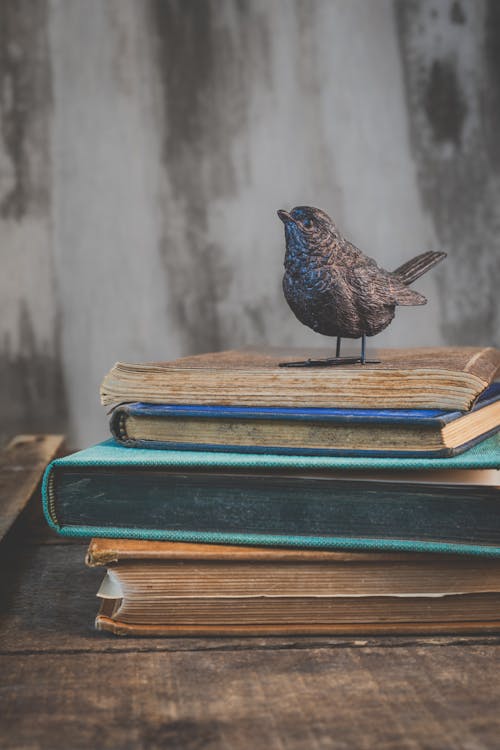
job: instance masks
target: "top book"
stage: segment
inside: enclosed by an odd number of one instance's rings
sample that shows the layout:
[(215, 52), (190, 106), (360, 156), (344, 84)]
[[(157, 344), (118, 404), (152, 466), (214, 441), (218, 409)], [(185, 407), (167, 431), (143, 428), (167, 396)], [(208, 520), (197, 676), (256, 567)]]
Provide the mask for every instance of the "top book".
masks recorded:
[(330, 355), (330, 350), (314, 350), (274, 348), (261, 349), (251, 348), (190, 356), (167, 362), (138, 363), (132, 364), (116, 363), (105, 377), (101, 386), (101, 400), (104, 405), (114, 405), (125, 402), (272, 407), (344, 407), (361, 408), (469, 410), (478, 396), (494, 379), (500, 368), (500, 350), (493, 348), (443, 347), (439, 348), (387, 349), (376, 351), (381, 363), (362, 365), (358, 364), (326, 367), (279, 367), (280, 363), (314, 356), (323, 357)]

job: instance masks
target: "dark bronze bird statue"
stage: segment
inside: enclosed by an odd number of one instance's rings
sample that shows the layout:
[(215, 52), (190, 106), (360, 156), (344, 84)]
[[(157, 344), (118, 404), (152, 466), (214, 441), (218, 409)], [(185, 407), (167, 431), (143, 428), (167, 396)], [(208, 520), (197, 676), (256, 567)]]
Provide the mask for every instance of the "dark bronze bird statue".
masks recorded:
[[(279, 210), (278, 215), (284, 224), (286, 241), (285, 270), (283, 285), (285, 298), (298, 320), (315, 331), (327, 336), (337, 337), (336, 357), (318, 360), (311, 359), (299, 362), (284, 362), (281, 366), (302, 366), (374, 363), (366, 359), (366, 337), (376, 335), (387, 327), (394, 318), (396, 306), (426, 305), (427, 300), (423, 295), (409, 288), (413, 282), (446, 257), (446, 253), (429, 251), (415, 257), (391, 272), (385, 270), (345, 238), (340, 232), (332, 219), (321, 209), (299, 205), (290, 212)], [(341, 338), (361, 338), (361, 357), (340, 357)]]

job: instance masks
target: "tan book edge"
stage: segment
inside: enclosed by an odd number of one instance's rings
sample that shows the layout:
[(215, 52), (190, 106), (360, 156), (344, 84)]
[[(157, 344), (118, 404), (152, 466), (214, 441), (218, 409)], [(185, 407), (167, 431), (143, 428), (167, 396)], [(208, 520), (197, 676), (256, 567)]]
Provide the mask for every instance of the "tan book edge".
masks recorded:
[(101, 388), (101, 400), (106, 406), (134, 400), (152, 403), (269, 406), (410, 408), (431, 408), (468, 410), (475, 399), (494, 378), (500, 366), (500, 351), (490, 347), (484, 348), (463, 347), (457, 348), (386, 349), (376, 352), (382, 363), (375, 365), (357, 365), (333, 368), (280, 368), (278, 363), (313, 356), (328, 356), (332, 350), (311, 350), (255, 349), (237, 350), (182, 358), (171, 362), (116, 364), (104, 378)]
[(465, 622), (403, 623), (386, 623), (342, 624), (290, 625), (283, 623), (272, 625), (213, 626), (207, 625), (131, 625), (111, 619), (101, 610), (96, 619), (95, 624), (96, 629), (124, 636), (171, 636), (195, 637), (206, 636), (210, 637), (239, 636), (312, 636), (321, 635), (344, 636), (395, 635), (466, 635), (496, 633), (500, 632), (500, 621)]
[[(125, 539), (95, 538), (90, 543), (87, 554), (86, 562), (90, 567), (107, 565), (122, 560), (153, 560), (157, 559), (178, 560), (194, 560), (259, 561), (276, 562), (280, 561), (299, 562), (326, 561), (343, 562), (354, 561), (358, 562), (401, 561), (440, 560), (444, 558), (441, 554), (351, 552), (320, 550), (313, 550), (267, 547), (253, 547), (222, 545)], [(449, 556), (449, 558), (463, 559), (463, 556)]]
[(311, 597), (307, 596), (287, 597), (171, 597), (162, 600), (152, 597), (148, 600), (136, 601), (125, 599), (108, 599), (113, 608), (106, 613), (113, 620), (133, 625), (179, 626), (202, 625), (219, 627), (276, 625), (281, 624), (308, 627), (328, 624), (334, 626), (345, 624), (396, 624), (446, 622), (451, 623), (500, 620), (500, 593), (406, 597), (379, 596), (352, 597)]
[(452, 595), (481, 594), (498, 594), (500, 590), (500, 565), (498, 561), (478, 560), (449, 560), (444, 557), (441, 561), (422, 560), (369, 562), (353, 561), (334, 562), (330, 561), (273, 562), (176, 560), (144, 561), (128, 560), (110, 565), (97, 595), (103, 598), (124, 599), (134, 609), (147, 608), (153, 604), (163, 606), (173, 599), (192, 600), (243, 600), (249, 603), (261, 599), (288, 600), (292, 598), (337, 599), (359, 599), (388, 596), (404, 599), (418, 599), (441, 598)]

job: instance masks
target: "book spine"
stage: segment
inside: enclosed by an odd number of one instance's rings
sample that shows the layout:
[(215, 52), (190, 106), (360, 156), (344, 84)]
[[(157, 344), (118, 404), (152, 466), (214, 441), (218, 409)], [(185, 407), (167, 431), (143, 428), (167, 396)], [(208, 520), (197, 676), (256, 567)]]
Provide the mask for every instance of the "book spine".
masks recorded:
[[(410, 488), (406, 503), (403, 488), (389, 486), (384, 489), (341, 484), (327, 496), (307, 495), (300, 486), (293, 497), (293, 488), (301, 479), (292, 479), (285, 490), (260, 481), (247, 492), (233, 479), (224, 487), (223, 477), (202, 478), (196, 487), (178, 476), (169, 486), (158, 484), (156, 477), (149, 489), (143, 487), (144, 477), (138, 477), (126, 504), (126, 487), (135, 481), (130, 475), (114, 479), (107, 485), (105, 476), (82, 481), (82, 474), (57, 477), (52, 466), (46, 472), (43, 483), (43, 505), (46, 518), (52, 529), (65, 536), (144, 539), (217, 544), (294, 547), (315, 549), (368, 550), (405, 552), (441, 552), (500, 557), (500, 547), (496, 541), (499, 532), (497, 515), (498, 492), (492, 488), (483, 488), (474, 496), (467, 491), (460, 493), (455, 489), (446, 494), (443, 488)], [(415, 532), (422, 518), (430, 518), (423, 528)], [(456, 521), (451, 527), (447, 519), (450, 511)], [(471, 520), (473, 516), (481, 519), (476, 529)], [(452, 501), (457, 493), (462, 496), (454, 507)], [(352, 536), (353, 523), (359, 536)], [(66, 481), (65, 489), (57, 490)]]
[(42, 506), (45, 518), (49, 526), (55, 531), (60, 533), (61, 529), (56, 514), (56, 496), (54, 480), (53, 462), (46, 467), (42, 482)]
[(129, 414), (129, 409), (127, 405), (119, 405), (113, 409), (110, 415), (109, 424), (111, 434), (115, 440), (116, 440), (121, 444), (130, 447), (134, 447), (136, 444), (135, 440), (130, 442), (127, 431), (127, 422)]

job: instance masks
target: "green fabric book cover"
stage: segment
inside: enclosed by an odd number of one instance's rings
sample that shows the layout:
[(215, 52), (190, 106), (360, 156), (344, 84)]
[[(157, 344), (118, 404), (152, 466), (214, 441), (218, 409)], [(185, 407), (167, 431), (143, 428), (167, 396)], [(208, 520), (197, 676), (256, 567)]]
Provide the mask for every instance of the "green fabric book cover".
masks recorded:
[(99, 536), (216, 543), (355, 549), (458, 552), (500, 556), (500, 510), (498, 486), (419, 482), (329, 478), (331, 471), (350, 470), (358, 472), (484, 469), (500, 468), (500, 440), (498, 434), (458, 456), (446, 459), (300, 456), (133, 449), (108, 441), (50, 463), (43, 480), (43, 508), (50, 527), (67, 536)]

